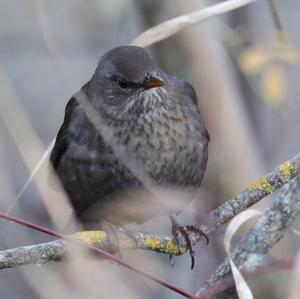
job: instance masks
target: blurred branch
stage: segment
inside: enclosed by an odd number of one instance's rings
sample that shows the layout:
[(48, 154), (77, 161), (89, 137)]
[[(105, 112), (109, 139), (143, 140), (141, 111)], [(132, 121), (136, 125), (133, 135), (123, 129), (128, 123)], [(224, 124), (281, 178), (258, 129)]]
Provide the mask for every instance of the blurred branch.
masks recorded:
[[(201, 230), (210, 235), (214, 231), (221, 225), (227, 222), (241, 212), (276, 190), (286, 183), (291, 182), (288, 186), (294, 182), (293, 178), (300, 179), (300, 154), (295, 157), (280, 165), (272, 172), (254, 182), (245, 190), (213, 211), (209, 215), (209, 219), (206, 225), (200, 225)], [(53, 260), (58, 260), (63, 256), (65, 240), (58, 240), (52, 242), (22, 247), (0, 251), (0, 269), (31, 263), (42, 263)], [(133, 249), (138, 248), (173, 255), (180, 255), (187, 251), (186, 245), (183, 239), (179, 239), (179, 248), (171, 236), (143, 233), (142, 232), (134, 233), (130, 236), (122, 232), (118, 232), (119, 246), (123, 249)], [(91, 246), (104, 249), (108, 249), (114, 244), (110, 244), (111, 240), (104, 231), (85, 231), (74, 234), (77, 239)], [(202, 236), (195, 231), (191, 237), (192, 243), (195, 244), (201, 240)], [(225, 268), (230, 271), (229, 264), (226, 262), (223, 270), (217, 271), (223, 275)], [(214, 281), (220, 276), (217, 273), (210, 281)], [(60, 234), (54, 234), (49, 230), (52, 235), (60, 237)], [(279, 204), (278, 200), (274, 204), (276, 208)], [(265, 243), (255, 245), (265, 247)], [(280, 197), (280, 202), (287, 199)], [(3, 219), (6, 216), (0, 214)], [(42, 231), (47, 233), (46, 228)], [(247, 244), (249, 251), (251, 247)], [(28, 225), (24, 220), (24, 225)], [(269, 241), (271, 236), (267, 236)], [(265, 241), (263, 238), (259, 240)]]
[(220, 3), (197, 11), (189, 14), (179, 16), (179, 17), (166, 21), (147, 30), (135, 39), (130, 45), (135, 45), (145, 47), (167, 38), (190, 26), (197, 24), (210, 18), (219, 15), (236, 9), (256, 1), (258, 0), (230, 0), (228, 1), (224, 1)]
[[(264, 275), (271, 272), (286, 270), (289, 270), (294, 267), (295, 263), (294, 258), (277, 259), (271, 258), (270, 260), (260, 265), (253, 270), (242, 271), (243, 277), (250, 279), (254, 279)], [(218, 280), (211, 285), (207, 287), (198, 295), (198, 299), (212, 299), (215, 295), (219, 294), (224, 291), (235, 286), (235, 281), (232, 275), (227, 276), (222, 278)]]
[[(240, 241), (232, 252), (231, 257), (238, 268), (242, 271), (254, 271), (263, 264), (264, 257), (276, 243), (280, 241), (284, 234), (298, 215), (300, 214), (300, 175), (296, 175), (284, 188), (276, 199), (271, 207), (263, 214), (245, 237)], [(196, 295), (201, 295), (208, 288), (214, 285), (221, 279), (231, 276), (231, 269), (228, 258), (217, 268), (215, 273), (207, 281), (205, 286), (198, 291)], [(217, 298), (236, 298), (229, 295), (232, 294), (232, 287), (219, 294)]]
[(288, 40), (287, 35), (284, 29), (280, 18), (275, 0), (268, 0), (268, 3), (272, 17), (275, 27), (276, 28), (279, 41), (280, 42), (282, 46), (286, 46), (288, 44)]
[(283, 31), (283, 27), (280, 19), (276, 5), (275, 0), (268, 0), (268, 4), (271, 12), (273, 21), (275, 26), (278, 31)]
[[(40, 193), (48, 211), (52, 221), (59, 227), (63, 226), (69, 210), (69, 206), (68, 201), (63, 192), (59, 194), (45, 184), (45, 177), (47, 177), (51, 171), (46, 167), (42, 167), (43, 161), (47, 158), (47, 154), (50, 150), (51, 144), (46, 151), (39, 137), (34, 129), (30, 120), (27, 114), (19, 100), (15, 90), (13, 82), (1, 64), (0, 65), (0, 80), (1, 84), (0, 93), (0, 115), (1, 119), (8, 130), (26, 166), (31, 173), (25, 184), (21, 189), (21, 190), (8, 208), (6, 213), (10, 213), (12, 209), (18, 201), (25, 190), (33, 179), (37, 188)], [(18, 119), (17, 123), (10, 121), (13, 119)]]

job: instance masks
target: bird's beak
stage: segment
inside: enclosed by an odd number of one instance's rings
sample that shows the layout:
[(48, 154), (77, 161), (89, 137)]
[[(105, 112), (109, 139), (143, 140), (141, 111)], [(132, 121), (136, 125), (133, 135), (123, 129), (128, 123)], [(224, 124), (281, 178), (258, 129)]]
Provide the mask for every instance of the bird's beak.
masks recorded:
[(152, 75), (148, 78), (147, 79), (143, 85), (144, 90), (145, 90), (153, 88), (160, 87), (165, 85), (164, 81), (159, 77), (154, 75)]

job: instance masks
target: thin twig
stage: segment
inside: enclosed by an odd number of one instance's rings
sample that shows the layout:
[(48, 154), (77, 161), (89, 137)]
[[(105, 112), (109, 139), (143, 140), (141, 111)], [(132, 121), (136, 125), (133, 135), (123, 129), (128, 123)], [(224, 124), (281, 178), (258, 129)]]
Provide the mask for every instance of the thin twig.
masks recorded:
[(230, 0), (228, 1), (224, 1), (220, 3), (197, 11), (192, 13), (180, 16), (162, 23), (147, 30), (135, 39), (131, 44), (140, 46), (145, 47), (167, 38), (179, 32), (186, 28), (204, 21), (215, 16), (231, 11), (251, 3), (259, 0)]
[(281, 44), (283, 47), (283, 48), (287, 46), (289, 42), (288, 43), (288, 38), (286, 33), (284, 29), (280, 18), (275, 0), (268, 0), (268, 4), (271, 12), (272, 17), (277, 33), (278, 39)]
[(268, 5), (269, 5), (272, 16), (272, 18), (274, 22), (274, 24), (277, 30), (282, 31), (283, 31), (283, 27), (280, 19), (276, 5), (275, 0), (268, 0)]

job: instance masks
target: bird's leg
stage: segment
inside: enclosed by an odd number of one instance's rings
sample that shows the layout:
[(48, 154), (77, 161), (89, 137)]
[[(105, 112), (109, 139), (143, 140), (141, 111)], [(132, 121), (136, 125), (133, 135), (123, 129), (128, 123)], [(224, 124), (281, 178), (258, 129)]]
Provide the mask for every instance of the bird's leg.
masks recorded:
[[(181, 235), (183, 237), (186, 243), (187, 248), (188, 248), (191, 259), (191, 269), (195, 268), (194, 267), (195, 259), (195, 253), (191, 239), (191, 234), (196, 232), (197, 233), (203, 236), (206, 240), (207, 244), (209, 243), (209, 239), (208, 239), (207, 235), (198, 228), (192, 225), (185, 226), (181, 226), (180, 224), (175, 217), (175, 215), (171, 215), (170, 218), (171, 223), (172, 227), (172, 234), (177, 245), (179, 252), (180, 250), (180, 244), (179, 240)], [(172, 262), (172, 256), (171, 254), (170, 259)]]

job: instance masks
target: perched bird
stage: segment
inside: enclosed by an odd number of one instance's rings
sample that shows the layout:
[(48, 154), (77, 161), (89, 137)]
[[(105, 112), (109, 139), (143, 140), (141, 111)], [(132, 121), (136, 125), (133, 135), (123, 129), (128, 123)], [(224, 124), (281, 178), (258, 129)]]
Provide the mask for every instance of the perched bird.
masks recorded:
[(76, 215), (84, 227), (89, 227), (93, 223), (99, 223), (104, 220), (112, 224), (122, 226), (128, 223), (142, 223), (158, 215), (170, 215), (173, 234), (180, 233), (189, 241), (188, 230), (184, 230), (174, 218), (195, 196), (200, 186), (207, 163), (209, 136), (197, 105), (197, 96), (192, 86), (187, 82), (166, 74), (156, 66), (148, 52), (143, 48), (135, 46), (122, 46), (110, 50), (102, 56), (92, 78), (71, 98), (66, 107), (64, 121), (58, 133), (55, 145), (50, 156), (50, 160), (68, 196)]

